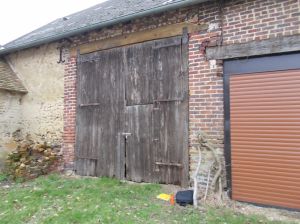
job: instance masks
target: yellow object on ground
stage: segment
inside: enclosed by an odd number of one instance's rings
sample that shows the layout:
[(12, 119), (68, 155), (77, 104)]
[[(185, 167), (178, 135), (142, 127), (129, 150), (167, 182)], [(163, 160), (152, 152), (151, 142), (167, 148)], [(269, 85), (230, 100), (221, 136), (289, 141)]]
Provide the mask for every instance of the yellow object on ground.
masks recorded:
[(167, 201), (170, 201), (171, 195), (167, 194), (162, 193), (164, 194), (160, 194), (156, 197), (159, 199)]

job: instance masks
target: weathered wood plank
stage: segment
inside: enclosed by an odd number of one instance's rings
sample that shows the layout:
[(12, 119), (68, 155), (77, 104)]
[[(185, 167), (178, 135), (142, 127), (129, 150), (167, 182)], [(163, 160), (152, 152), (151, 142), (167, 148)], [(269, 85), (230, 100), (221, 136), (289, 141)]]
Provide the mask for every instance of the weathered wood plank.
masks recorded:
[(70, 50), (70, 56), (76, 56), (79, 49), (81, 54), (84, 54), (107, 49), (128, 45), (158, 39), (181, 35), (183, 27), (187, 27), (189, 33), (193, 33), (199, 31), (204, 30), (208, 28), (208, 24), (199, 24), (201, 25), (190, 23), (180, 23), (176, 24), (168, 25), (161, 27), (157, 28), (123, 35), (107, 39), (96, 41), (89, 43), (81, 45)]
[[(154, 87), (155, 99), (155, 104), (156, 109), (153, 114), (153, 129), (155, 156), (156, 175), (160, 183), (186, 185), (186, 178), (188, 178), (188, 170), (184, 170), (185, 163), (184, 159), (188, 156), (188, 149), (185, 143), (188, 138), (186, 129), (188, 120), (186, 118), (188, 114), (188, 109), (187, 105), (188, 99), (185, 95), (187, 91), (187, 79), (185, 67), (187, 64), (187, 60), (183, 65), (183, 61), (188, 59), (184, 57), (186, 53), (182, 47), (183, 40), (182, 37), (174, 37), (162, 40), (155, 45), (166, 46), (159, 48), (154, 47), (154, 61), (155, 83)], [(181, 45), (176, 45), (177, 41)], [(169, 164), (177, 164), (175, 166)]]
[(254, 41), (247, 43), (228, 45), (216, 47), (210, 47), (206, 49), (206, 58), (210, 60), (211, 59), (222, 59), (239, 58), (252, 56), (272, 54), (279, 53), (283, 53), (296, 51), (300, 51), (300, 35), (295, 35), (293, 36), (283, 37), (268, 39), (269, 40)]
[(152, 147), (152, 115), (153, 105), (138, 105), (134, 106), (127, 107), (127, 126), (131, 134), (126, 141), (126, 178), (129, 180), (139, 182), (156, 182), (154, 175), (154, 157)]
[(189, 184), (189, 152), (188, 154), (189, 146), (188, 140), (189, 132), (188, 134), (189, 115), (188, 110), (189, 112), (189, 105), (188, 107), (189, 97), (189, 83), (188, 79), (189, 75), (189, 66), (188, 62), (189, 52), (189, 45), (188, 47), (189, 41), (188, 30), (185, 28), (183, 28), (182, 44), (181, 49), (181, 65), (182, 83), (183, 87), (182, 89), (183, 93), (182, 94), (183, 100), (182, 104), (183, 112), (182, 118), (183, 122), (183, 127), (182, 125), (183, 130), (182, 155), (182, 161), (183, 165), (182, 172), (182, 183), (181, 181), (182, 186), (187, 187)]
[(152, 47), (153, 43), (148, 42), (140, 44), (136, 44), (125, 48), (126, 54), (124, 59), (125, 61), (125, 73), (126, 79), (125, 83), (126, 91), (125, 95), (126, 101), (126, 106), (135, 105), (139, 105), (148, 104), (153, 102), (152, 86), (153, 74), (153, 60)]

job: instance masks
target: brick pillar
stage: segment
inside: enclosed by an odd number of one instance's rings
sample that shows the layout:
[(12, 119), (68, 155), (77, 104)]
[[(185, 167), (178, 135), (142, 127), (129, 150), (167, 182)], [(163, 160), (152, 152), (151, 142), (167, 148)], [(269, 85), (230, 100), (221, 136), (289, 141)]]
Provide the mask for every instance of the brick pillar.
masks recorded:
[[(207, 133), (209, 139), (213, 141), (219, 148), (221, 153), (223, 153), (223, 79), (220, 75), (222, 72), (222, 66), (218, 64), (215, 60), (209, 61), (205, 59), (205, 46), (215, 44), (219, 33), (218, 32), (198, 33), (190, 35), (189, 50), (189, 91), (190, 95), (189, 102), (189, 127), (190, 131), (189, 135), (190, 149), (190, 175), (192, 176), (197, 164), (198, 158), (198, 153), (193, 146), (197, 143), (196, 138), (199, 131), (203, 131)], [(207, 171), (206, 164), (202, 164), (202, 168)]]
[(64, 168), (67, 170), (72, 170), (74, 167), (74, 163), (75, 141), (76, 117), (76, 57), (70, 57), (65, 64), (64, 87), (64, 122), (63, 145), (63, 150)]

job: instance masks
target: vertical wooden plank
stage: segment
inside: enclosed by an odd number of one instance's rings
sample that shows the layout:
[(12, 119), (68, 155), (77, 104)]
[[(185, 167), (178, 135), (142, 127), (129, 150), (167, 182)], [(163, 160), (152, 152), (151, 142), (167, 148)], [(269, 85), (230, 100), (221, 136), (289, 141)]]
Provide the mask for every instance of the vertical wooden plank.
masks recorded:
[(187, 125), (187, 115), (188, 111), (187, 104), (188, 100), (187, 95), (187, 81), (183, 61), (185, 56), (183, 52), (181, 36), (162, 40), (156, 43), (154, 53), (154, 57), (156, 80), (155, 90), (157, 103), (155, 116), (154, 129), (156, 133), (153, 134), (158, 137), (156, 150), (156, 162), (160, 165), (156, 165), (156, 169), (158, 170), (159, 182), (164, 183), (187, 185), (188, 179), (188, 171), (185, 165), (188, 155), (187, 138), (188, 140)]
[(183, 137), (184, 135), (183, 142), (183, 148), (182, 161), (183, 165), (182, 172), (182, 186), (186, 187), (189, 186), (189, 132), (189, 126), (188, 128), (189, 120), (189, 68), (188, 61), (189, 49), (189, 45), (188, 47), (189, 40), (188, 29), (184, 27), (183, 32), (181, 50), (182, 51), (181, 56), (181, 69), (183, 89), (183, 96), (182, 94), (183, 99), (182, 103), (183, 115)]
[[(93, 70), (94, 66), (87, 62), (82, 62), (80, 57), (78, 63), (78, 73), (77, 88), (83, 91), (78, 91), (77, 96), (78, 100), (77, 105), (77, 110), (76, 133), (76, 148), (75, 155), (76, 159), (75, 166), (75, 170), (82, 175), (89, 175), (94, 176), (96, 175), (95, 168), (95, 159), (97, 159), (97, 153), (93, 146), (93, 135), (95, 135), (97, 125), (93, 124), (93, 119), (97, 116), (99, 108), (94, 108), (82, 106), (79, 105), (85, 104), (89, 102), (93, 102), (95, 100), (93, 98), (91, 99), (87, 96), (92, 95), (89, 91), (94, 90), (91, 87), (92, 82), (89, 76), (90, 72), (89, 71)], [(88, 135), (84, 135), (84, 133), (92, 133)], [(89, 159), (94, 161), (88, 161)]]
[(98, 98), (100, 99), (102, 111), (100, 117), (100, 123), (99, 125), (102, 129), (99, 156), (101, 162), (98, 167), (98, 172), (103, 176), (115, 177), (120, 175), (119, 167), (120, 157), (118, 160), (118, 153), (120, 145), (119, 140), (121, 140), (120, 136), (121, 127), (122, 125), (121, 118), (124, 111), (124, 85), (121, 71), (123, 71), (124, 67), (122, 58), (123, 56), (123, 50), (119, 48), (120, 49), (113, 49), (101, 52), (98, 52), (97, 57), (101, 58), (97, 60), (98, 86)]
[(155, 95), (153, 99), (157, 100), (161, 99), (165, 100), (172, 99), (177, 99), (182, 98), (182, 84), (179, 79), (181, 78), (181, 37), (174, 37), (165, 39), (161, 40), (158, 40), (153, 43), (154, 65), (154, 71), (156, 83), (155, 90), (153, 91)]
[(126, 62), (127, 69), (125, 74), (126, 78), (125, 84), (126, 86), (126, 106), (135, 105), (141, 105), (148, 104), (153, 102), (152, 86), (153, 74), (153, 64), (152, 43), (150, 42), (140, 44), (136, 44), (125, 48), (126, 50)]
[(126, 131), (132, 134), (126, 139), (126, 179), (139, 182), (152, 182), (153, 170), (153, 165), (152, 146), (151, 142), (152, 138), (152, 126), (153, 90), (152, 86), (153, 74), (153, 65), (152, 42), (147, 42), (145, 43), (133, 45), (126, 48), (125, 65), (126, 91)]
[(127, 179), (138, 182), (153, 182), (152, 174), (153, 176), (153, 164), (152, 145), (151, 141), (152, 137), (151, 132), (152, 134), (152, 115), (153, 105), (149, 104), (150, 105), (141, 105), (131, 106), (127, 107), (127, 118), (128, 130), (130, 130), (131, 134), (126, 141), (126, 161), (127, 169), (126, 171)]

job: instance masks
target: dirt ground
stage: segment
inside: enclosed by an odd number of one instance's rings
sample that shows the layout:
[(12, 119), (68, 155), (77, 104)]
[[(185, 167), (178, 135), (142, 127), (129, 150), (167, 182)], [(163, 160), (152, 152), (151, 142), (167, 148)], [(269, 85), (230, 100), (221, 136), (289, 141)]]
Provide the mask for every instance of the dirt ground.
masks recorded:
[[(298, 223), (300, 224), (300, 211), (290, 211), (292, 210), (274, 208), (266, 207), (259, 206), (248, 203), (234, 201), (225, 196), (225, 200), (220, 204), (216, 203), (214, 199), (210, 199), (213, 197), (208, 197), (208, 199), (205, 203), (205, 205), (203, 201), (200, 201), (199, 208), (201, 210), (203, 210), (206, 205), (214, 207), (223, 207), (231, 209), (235, 212), (237, 213), (241, 213), (247, 215), (259, 215), (264, 216), (268, 219), (270, 220), (285, 221), (289, 222)], [(183, 190), (181, 187), (172, 185), (161, 185), (163, 186), (162, 191), (162, 193), (175, 194), (178, 190)]]
[(300, 211), (292, 211), (284, 209), (271, 208), (258, 206), (246, 203), (238, 202), (232, 202), (231, 208), (240, 213), (248, 215), (251, 214), (255, 214), (264, 216), (270, 220), (287, 221), (298, 223), (300, 224)]

